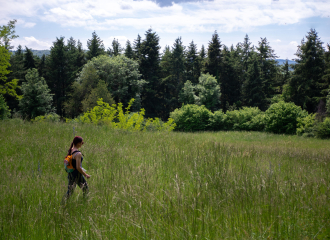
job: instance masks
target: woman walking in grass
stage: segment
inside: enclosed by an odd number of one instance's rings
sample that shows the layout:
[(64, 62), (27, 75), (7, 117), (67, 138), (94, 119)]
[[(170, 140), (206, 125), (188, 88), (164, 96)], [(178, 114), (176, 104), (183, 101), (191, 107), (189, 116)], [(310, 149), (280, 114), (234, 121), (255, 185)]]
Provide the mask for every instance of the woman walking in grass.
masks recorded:
[(88, 192), (88, 185), (85, 178), (89, 179), (91, 175), (86, 174), (82, 166), (83, 157), (79, 149), (84, 143), (82, 137), (78, 136), (74, 137), (74, 138), (68, 151), (68, 155), (72, 155), (72, 163), (74, 170), (73, 172), (68, 173), (68, 190), (66, 194), (66, 198), (70, 197), (74, 191), (76, 184), (83, 190), (85, 196)]

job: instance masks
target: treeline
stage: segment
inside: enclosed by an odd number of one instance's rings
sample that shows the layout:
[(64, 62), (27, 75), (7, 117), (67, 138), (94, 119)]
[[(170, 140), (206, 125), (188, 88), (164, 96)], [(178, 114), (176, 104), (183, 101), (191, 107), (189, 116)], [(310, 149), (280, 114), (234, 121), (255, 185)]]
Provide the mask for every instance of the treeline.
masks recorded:
[(276, 60), (277, 56), (266, 38), (261, 38), (257, 46), (252, 45), (247, 34), (242, 42), (229, 46), (223, 45), (216, 30), (207, 46), (202, 45), (199, 51), (193, 40), (188, 46), (184, 46), (180, 37), (175, 40), (172, 46), (167, 46), (160, 53), (159, 35), (151, 29), (147, 30), (143, 38), (139, 34), (133, 42), (127, 41), (125, 46), (121, 46), (117, 39), (114, 39), (110, 48), (106, 49), (100, 37), (94, 32), (87, 43), (87, 50), (83, 49), (81, 42), (71, 37), (66, 41), (64, 37), (56, 38), (48, 56), (38, 57), (27, 47), (18, 46), (14, 54), (8, 56), (11, 47), (9, 41), (15, 37), (13, 32), (16, 21), (12, 21), (1, 29), (3, 37), (1, 41), (1, 61), (8, 63), (5, 71), (1, 71), (1, 93), (12, 114), (21, 114), (23, 118), (33, 118), (53, 110), (62, 117), (74, 118), (93, 108), (99, 98), (108, 103), (128, 103), (131, 98), (135, 98), (134, 110), (145, 109), (147, 117), (159, 117), (164, 120), (168, 118), (171, 112), (185, 104), (205, 105), (209, 110), (214, 111), (221, 109), (224, 113), (244, 107), (256, 107), (263, 111), (267, 110), (271, 104), (279, 101), (292, 102), (310, 113), (316, 112), (326, 114), (326, 98), (328, 94), (330, 77), (330, 44), (325, 49), (315, 29), (310, 30), (297, 48), (295, 65), (286, 64), (279, 66)]

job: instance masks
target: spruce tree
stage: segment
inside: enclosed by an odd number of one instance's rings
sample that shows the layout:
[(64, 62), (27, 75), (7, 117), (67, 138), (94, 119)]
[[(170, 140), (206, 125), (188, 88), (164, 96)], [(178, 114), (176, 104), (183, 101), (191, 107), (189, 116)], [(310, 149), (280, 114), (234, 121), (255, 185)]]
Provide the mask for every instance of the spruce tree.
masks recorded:
[(134, 40), (133, 48), (134, 56), (134, 60), (138, 60), (139, 61), (141, 57), (141, 45), (142, 39), (141, 41), (141, 37), (138, 33), (137, 39)]
[(198, 79), (200, 75), (201, 70), (201, 66), (200, 63), (201, 59), (198, 54), (197, 49), (197, 45), (192, 41), (189, 45), (188, 49), (186, 53), (186, 61), (185, 59), (186, 65), (186, 70), (187, 74), (186, 78), (192, 82), (192, 83), (196, 84), (198, 83)]
[(107, 52), (109, 56), (113, 57), (117, 56), (121, 54), (122, 50), (121, 46), (118, 40), (119, 39), (115, 39), (115, 37), (112, 42), (112, 48), (108, 48), (108, 51)]
[(264, 87), (263, 86), (264, 82), (262, 78), (260, 64), (258, 57), (256, 53), (253, 53), (253, 57), (252, 55), (248, 66), (248, 70), (246, 75), (246, 79), (243, 85), (242, 91), (244, 103), (245, 106), (253, 107), (257, 107), (262, 110), (266, 110), (267, 104), (266, 97), (263, 91)]
[(32, 53), (31, 49), (30, 49), (26, 47), (26, 49), (24, 55), (24, 66), (25, 70), (32, 69), (32, 68), (36, 68), (35, 61), (33, 57), (33, 53)]
[(75, 64), (77, 68), (76, 73), (77, 71), (77, 73), (81, 71), (82, 67), (86, 64), (87, 60), (86, 62), (86, 55), (84, 50), (83, 49), (82, 44), (79, 39), (77, 42), (77, 47), (76, 64)]
[(144, 91), (141, 98), (142, 102), (142, 106), (146, 111), (146, 116), (151, 117), (155, 117), (161, 112), (162, 106), (162, 99), (158, 94), (159, 90), (160, 66), (159, 67), (160, 60), (160, 56), (159, 52), (160, 48), (159, 41), (159, 37), (152, 29), (148, 29), (145, 34), (145, 38), (141, 44), (140, 51), (140, 73), (142, 74), (142, 78), (148, 82), (145, 87)]
[(64, 37), (59, 37), (61, 38), (56, 38), (56, 42), (53, 42), (53, 46), (51, 47), (50, 54), (47, 59), (46, 64), (47, 68), (46, 81), (50, 89), (52, 94), (54, 94), (54, 103), (57, 110), (57, 114), (61, 116), (65, 114), (63, 107), (63, 103), (67, 100), (67, 96), (71, 89), (72, 79), (70, 71), (68, 56), (67, 46), (66, 46), (64, 41)]
[(222, 46), (221, 43), (219, 36), (217, 33), (217, 31), (216, 30), (212, 36), (212, 40), (209, 43), (207, 55), (207, 59), (206, 72), (210, 73), (211, 75), (215, 76), (218, 82), (219, 84), (219, 81), (220, 67), (222, 59), (221, 46)]
[(44, 78), (40, 77), (37, 69), (29, 69), (26, 75), (26, 82), (22, 83), (22, 88), (23, 96), (19, 104), (23, 116), (32, 119), (38, 116), (46, 114), (52, 112), (53, 108), (52, 107), (52, 94), (50, 94), (50, 90), (45, 82)]
[(46, 63), (46, 58), (45, 54), (43, 54), (38, 65), (38, 68), (39, 76), (44, 77), (45, 75), (45, 71), (46, 71), (45, 67)]
[(100, 55), (105, 54), (105, 48), (103, 42), (100, 38), (96, 33), (95, 30), (92, 34), (92, 38), (87, 41), (87, 45), (88, 51), (87, 50), (86, 56), (87, 60), (91, 60), (94, 57), (96, 57)]
[(125, 52), (125, 56), (128, 58), (134, 59), (132, 58), (134, 58), (134, 54), (131, 44), (129, 40), (127, 40), (126, 45)]
[(306, 42), (303, 38), (295, 55), (298, 57), (294, 60), (298, 63), (294, 67), (293, 74), (289, 82), (289, 90), (290, 100), (301, 107), (309, 112), (316, 112), (318, 103), (321, 99), (325, 99), (326, 95), (324, 90), (328, 88), (324, 84), (324, 79), (323, 77), (325, 68), (324, 53), (325, 52), (322, 46), (322, 43), (315, 29), (311, 29), (308, 33), (306, 37)]

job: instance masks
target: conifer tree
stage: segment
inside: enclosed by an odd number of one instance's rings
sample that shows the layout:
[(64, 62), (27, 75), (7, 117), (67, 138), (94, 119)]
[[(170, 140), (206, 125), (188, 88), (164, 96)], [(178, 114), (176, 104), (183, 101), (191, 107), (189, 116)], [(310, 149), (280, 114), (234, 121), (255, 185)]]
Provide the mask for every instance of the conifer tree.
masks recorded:
[(87, 60), (86, 62), (86, 55), (84, 50), (83, 49), (82, 44), (79, 39), (77, 42), (77, 49), (76, 60), (76, 64), (75, 64), (77, 68), (76, 73), (77, 71), (77, 73), (81, 71), (82, 67), (86, 64)]
[(267, 103), (266, 98), (266, 97), (263, 91), (264, 87), (263, 86), (264, 82), (262, 78), (260, 64), (258, 60), (258, 57), (256, 53), (252, 53), (253, 55), (250, 60), (248, 67), (248, 69), (245, 82), (244, 81), (242, 90), (244, 105), (247, 106), (253, 107), (257, 107), (262, 110), (266, 110)]
[(192, 41), (189, 46), (186, 55), (186, 61), (185, 59), (186, 65), (186, 70), (187, 74), (186, 78), (192, 82), (192, 83), (196, 84), (198, 83), (198, 79), (200, 75), (201, 69), (201, 63), (200, 65), (201, 59), (197, 52), (197, 45)]
[(19, 104), (23, 116), (32, 119), (38, 116), (47, 114), (53, 111), (52, 104), (52, 94), (50, 94), (50, 91), (43, 77), (40, 78), (37, 69), (29, 69), (26, 75), (26, 82), (22, 83), (22, 88), (23, 96)]
[(25, 70), (32, 69), (32, 68), (36, 68), (35, 61), (33, 57), (33, 55), (32, 51), (28, 48), (26, 46), (26, 49), (24, 55), (24, 66)]
[(140, 51), (140, 73), (142, 74), (142, 78), (148, 82), (145, 87), (144, 91), (141, 98), (142, 102), (142, 106), (146, 111), (146, 116), (151, 117), (155, 117), (161, 112), (162, 106), (162, 98), (158, 95), (160, 84), (159, 86), (160, 68), (159, 64), (160, 62), (160, 57), (159, 52), (160, 48), (159, 41), (159, 37), (152, 29), (148, 29), (145, 34), (145, 38), (141, 44)]
[(122, 50), (121, 46), (118, 40), (119, 39), (115, 39), (115, 37), (112, 42), (112, 48), (108, 48), (108, 51), (107, 52), (109, 56), (113, 57), (117, 56), (121, 54)]
[(215, 76), (219, 84), (219, 79), (220, 67), (222, 59), (221, 46), (222, 46), (221, 43), (219, 36), (217, 33), (217, 31), (216, 30), (212, 36), (212, 40), (209, 43), (208, 49), (207, 58), (206, 72), (210, 73), (211, 75)]
[(306, 37), (306, 42), (303, 38), (295, 55), (298, 57), (294, 60), (298, 63), (294, 67), (293, 74), (289, 82), (288, 91), (289, 91), (290, 99), (293, 102), (309, 112), (315, 112), (318, 104), (320, 100), (326, 97), (324, 90), (328, 88), (324, 84), (324, 79), (323, 77), (325, 68), (324, 53), (325, 52), (322, 46), (322, 43), (315, 29), (311, 29), (308, 33)]
[(141, 41), (141, 37), (138, 33), (137, 39), (134, 40), (133, 48), (134, 56), (134, 60), (138, 60), (139, 61), (141, 57), (141, 45), (142, 39)]
[(128, 58), (134, 59), (132, 58), (134, 58), (134, 54), (131, 44), (129, 40), (127, 40), (126, 45), (125, 52), (125, 56)]
[(54, 103), (57, 110), (57, 114), (62, 116), (66, 113), (63, 110), (63, 104), (67, 99), (67, 95), (71, 89), (72, 80), (71, 73), (68, 72), (70, 68), (68, 68), (69, 63), (68, 56), (67, 46), (66, 46), (64, 41), (64, 37), (59, 37), (61, 38), (56, 38), (56, 40), (51, 48), (50, 53), (48, 57), (46, 62), (47, 68), (46, 81), (50, 89), (52, 94), (54, 94)]
[(87, 41), (87, 46), (88, 50), (86, 54), (86, 56), (87, 60), (91, 60), (93, 57), (97, 57), (97, 56), (105, 54), (105, 48), (103, 42), (100, 38), (96, 33), (95, 30), (92, 34), (92, 38)]
[(38, 65), (38, 69), (39, 75), (40, 77), (44, 77), (45, 75), (45, 71), (46, 71), (45, 67), (46, 63), (46, 58), (45, 54), (43, 54)]

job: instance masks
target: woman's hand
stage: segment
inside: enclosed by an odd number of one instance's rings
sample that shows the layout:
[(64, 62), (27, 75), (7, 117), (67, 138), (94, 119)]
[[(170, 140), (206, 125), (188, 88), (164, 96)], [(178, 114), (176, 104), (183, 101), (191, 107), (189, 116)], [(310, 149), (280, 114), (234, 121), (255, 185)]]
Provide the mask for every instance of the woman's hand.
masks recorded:
[(86, 173), (86, 177), (88, 180), (91, 176), (87, 174)]

